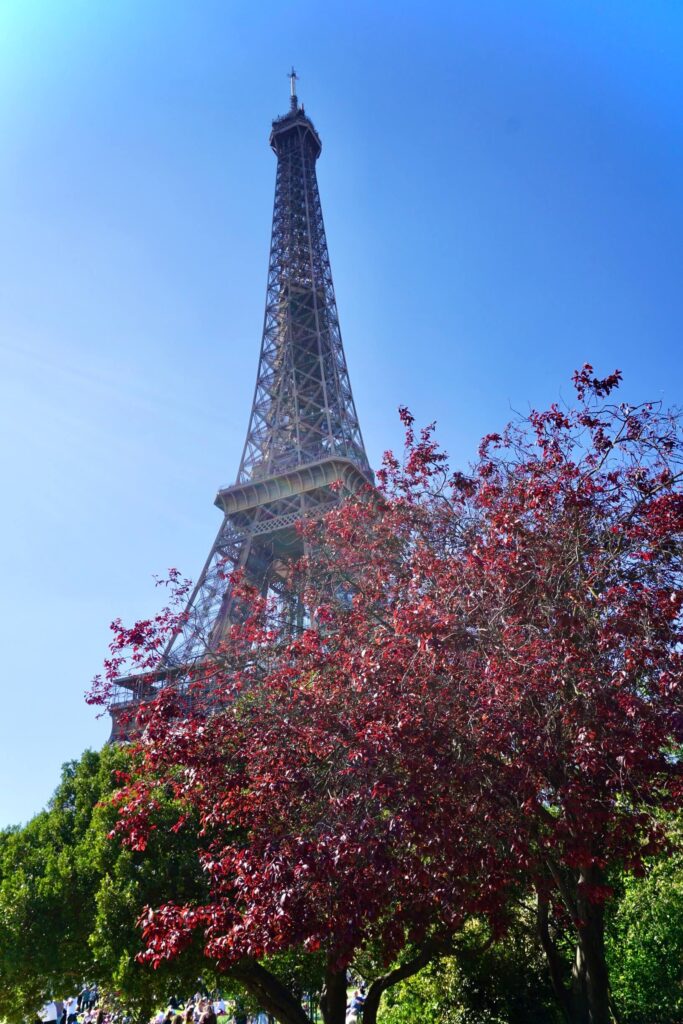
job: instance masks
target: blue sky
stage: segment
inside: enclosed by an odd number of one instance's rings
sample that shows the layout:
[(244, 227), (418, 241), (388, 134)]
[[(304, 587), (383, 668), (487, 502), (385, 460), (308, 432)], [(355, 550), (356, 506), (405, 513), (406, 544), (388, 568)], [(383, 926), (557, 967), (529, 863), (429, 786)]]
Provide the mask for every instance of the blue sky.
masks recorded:
[(0, 507), (3, 755), (0, 767), (0, 825), (25, 820), (42, 807), (57, 783), (60, 763), (104, 742), (109, 728), (83, 703), (83, 693), (106, 653), (109, 622), (118, 614), (129, 621), (158, 607), (152, 576), (175, 564), (190, 576), (199, 572), (219, 524), (214, 491), (234, 478), (247, 425), (260, 343), (275, 165), (267, 142), (270, 119), (286, 110), (289, 66), (300, 73), (299, 94), (324, 139), (319, 178), (343, 333), (356, 401), (371, 461), (401, 442), (396, 407), (407, 403), (421, 421), (435, 419), (455, 464), (467, 464), (482, 433), (499, 428), (511, 414), (570, 394), (570, 372), (587, 359), (606, 372), (621, 367), (627, 398), (681, 402), (683, 237), (683, 6), (676, 0), (516, 0), (245, 3), (226, 0), (5, 0), (0, 9), (0, 440), (4, 499)]

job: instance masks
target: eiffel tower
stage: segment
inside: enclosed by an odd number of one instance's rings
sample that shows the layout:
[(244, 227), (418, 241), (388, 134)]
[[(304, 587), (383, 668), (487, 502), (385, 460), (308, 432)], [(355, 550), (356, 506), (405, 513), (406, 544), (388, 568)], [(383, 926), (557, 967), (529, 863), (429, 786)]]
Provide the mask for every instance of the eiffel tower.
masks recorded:
[[(155, 679), (162, 683), (216, 649), (239, 610), (228, 579), (236, 568), (263, 594), (285, 594), (289, 564), (304, 553), (299, 521), (320, 515), (344, 495), (374, 482), (363, 443), (343, 349), (315, 167), (322, 148), (319, 135), (296, 95), (297, 74), (291, 69), (289, 112), (272, 123), (270, 145), (278, 159), (264, 322), (259, 366), (246, 440), (235, 484), (219, 491), (214, 501), (225, 517), (188, 603), (182, 624), (166, 646)], [(119, 679), (111, 706), (114, 740), (126, 729), (120, 724), (138, 703), (153, 694), (155, 686), (135, 675)], [(290, 594), (287, 613), (293, 627), (302, 622), (304, 611)]]

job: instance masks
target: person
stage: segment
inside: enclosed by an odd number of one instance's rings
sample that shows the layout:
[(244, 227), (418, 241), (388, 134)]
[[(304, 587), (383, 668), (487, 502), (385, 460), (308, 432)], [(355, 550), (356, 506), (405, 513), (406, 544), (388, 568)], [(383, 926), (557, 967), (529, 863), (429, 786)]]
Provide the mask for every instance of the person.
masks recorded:
[(358, 1022), (362, 1017), (363, 1008), (365, 1003), (365, 988), (362, 984), (356, 991), (355, 989), (347, 1015), (347, 1022)]
[(53, 1000), (45, 1004), (45, 1005), (41, 1014), (41, 1018), (44, 1024), (56, 1024), (57, 1018), (57, 1007), (55, 1001)]
[(216, 1015), (210, 1002), (208, 1006), (203, 1012), (200, 1018), (200, 1024), (217, 1024), (217, 1020)]
[(79, 1011), (79, 996), (73, 996), (68, 1000), (67, 1009), (67, 1024), (74, 1024), (76, 1023)]

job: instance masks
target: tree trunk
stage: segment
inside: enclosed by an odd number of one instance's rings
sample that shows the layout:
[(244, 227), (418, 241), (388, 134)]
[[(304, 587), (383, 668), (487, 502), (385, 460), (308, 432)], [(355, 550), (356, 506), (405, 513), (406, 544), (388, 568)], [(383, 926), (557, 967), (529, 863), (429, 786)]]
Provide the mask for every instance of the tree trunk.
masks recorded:
[(377, 988), (373, 986), (370, 987), (363, 1009), (363, 1024), (376, 1024), (376, 1019), (382, 994), (385, 989)]
[(347, 995), (346, 991), (347, 981), (346, 970), (340, 971), (328, 969), (325, 976), (325, 980), (320, 999), (320, 1007), (323, 1018), (325, 1024), (345, 1024)]
[(571, 988), (572, 1024), (588, 1024), (589, 1020), (588, 1013), (588, 1005), (586, 983), (586, 967), (581, 945), (577, 942), (574, 961), (572, 967)]
[[(559, 996), (562, 1007), (572, 1024), (610, 1024), (618, 1019), (611, 1009), (609, 989), (609, 979), (604, 946), (604, 907), (602, 903), (593, 902), (587, 897), (591, 887), (603, 884), (602, 871), (598, 867), (581, 868), (577, 876), (569, 878), (550, 858), (546, 861), (549, 873), (576, 927), (577, 939), (574, 962), (572, 966), (571, 993)], [(539, 935), (550, 964), (553, 986), (557, 994), (551, 959), (543, 933), (543, 924), (541, 908), (539, 902)]]
[(573, 1016), (571, 999), (565, 983), (563, 964), (558, 950), (549, 930), (549, 902), (547, 896), (538, 891), (537, 896), (537, 933), (546, 957), (552, 988), (567, 1024), (573, 1024)]
[(588, 1024), (611, 1024), (609, 989), (609, 981), (604, 942), (604, 905), (591, 902), (587, 899), (582, 890), (588, 885), (598, 884), (600, 880), (599, 872), (594, 868), (581, 871), (579, 882), (578, 908), (580, 917), (578, 924), (578, 948), (582, 957), (587, 1014), (585, 1018)]

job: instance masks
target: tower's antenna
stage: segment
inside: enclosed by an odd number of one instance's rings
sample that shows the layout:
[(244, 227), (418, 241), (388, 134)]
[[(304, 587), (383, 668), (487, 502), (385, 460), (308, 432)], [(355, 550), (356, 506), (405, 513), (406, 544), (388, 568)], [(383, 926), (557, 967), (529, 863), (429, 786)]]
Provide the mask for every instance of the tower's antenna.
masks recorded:
[(298, 109), (298, 100), (296, 92), (296, 82), (299, 76), (297, 74), (293, 66), (292, 65), (291, 71), (288, 76), (290, 80), (290, 101), (291, 109), (294, 111)]

